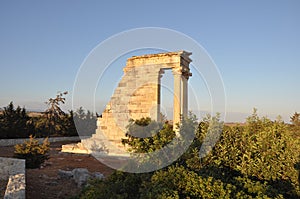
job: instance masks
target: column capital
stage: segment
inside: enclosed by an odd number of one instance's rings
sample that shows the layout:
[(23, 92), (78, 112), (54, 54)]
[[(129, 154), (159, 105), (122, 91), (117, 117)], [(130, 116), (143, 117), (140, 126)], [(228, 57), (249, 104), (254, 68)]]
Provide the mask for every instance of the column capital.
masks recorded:
[(161, 78), (165, 72), (165, 70), (164, 69), (160, 69), (159, 72), (159, 77)]
[(191, 74), (188, 70), (187, 72), (183, 72), (182, 74), (183, 78), (184, 76), (186, 80), (187, 79), (188, 80), (191, 75), (192, 77), (192, 72)]
[(180, 67), (176, 68), (173, 68), (172, 71), (173, 75), (182, 75), (182, 68)]
[(176, 75), (180, 75), (184, 77), (184, 78), (188, 80), (191, 75), (192, 77), (192, 72), (191, 74), (189, 68), (183, 67), (177, 67), (179, 68), (174, 68), (173, 67), (172, 72), (174, 76)]

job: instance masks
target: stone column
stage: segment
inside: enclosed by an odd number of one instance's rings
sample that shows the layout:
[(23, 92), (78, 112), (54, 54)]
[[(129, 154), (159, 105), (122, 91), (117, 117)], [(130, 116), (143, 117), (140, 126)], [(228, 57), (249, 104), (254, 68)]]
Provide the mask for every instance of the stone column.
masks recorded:
[(183, 117), (187, 117), (188, 113), (188, 92), (187, 83), (187, 79), (183, 74), (181, 77), (181, 113)]
[(165, 72), (161, 69), (156, 73), (155, 74), (155, 78), (154, 78), (156, 81), (155, 85), (156, 87), (156, 95), (155, 104), (151, 104), (153, 105), (151, 112), (152, 112), (151, 116), (151, 120), (152, 119), (156, 121), (161, 121), (160, 113), (161, 97), (161, 78), (164, 73)]
[(162, 122), (161, 111), (161, 79), (164, 73), (165, 73), (164, 69), (160, 69), (159, 71), (158, 80), (157, 97), (157, 116), (156, 121), (161, 122)]
[(178, 131), (177, 126), (178, 123), (180, 123), (180, 116), (182, 112), (181, 111), (181, 101), (182, 93), (181, 95), (182, 89), (181, 72), (181, 68), (177, 68), (172, 70), (174, 79), (174, 94), (173, 111), (173, 129), (174, 131)]

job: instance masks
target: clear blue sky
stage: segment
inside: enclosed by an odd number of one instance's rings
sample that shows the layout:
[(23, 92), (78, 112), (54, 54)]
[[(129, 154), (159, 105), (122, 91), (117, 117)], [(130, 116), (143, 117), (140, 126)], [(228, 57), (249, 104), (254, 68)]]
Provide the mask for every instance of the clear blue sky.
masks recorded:
[[(102, 41), (115, 34), (132, 28), (149, 27), (160, 27), (173, 29), (181, 32), (193, 38), (205, 48), (218, 67), (223, 79), (227, 97), (227, 111), (250, 114), (253, 107), (257, 107), (261, 115), (268, 115), (272, 117), (279, 114), (286, 120), (295, 111), (300, 111), (300, 11), (300, 1), (278, 1), (274, 0), (254, 1), (110, 1), (17, 1), (1, 0), (0, 5), (0, 69), (1, 73), (0, 84), (0, 107), (5, 106), (11, 101), (28, 109), (35, 109), (43, 107), (42, 103), (50, 97), (54, 97), (57, 91), (72, 91), (73, 84), (78, 70), (84, 59), (92, 49)], [(238, 114), (229, 115), (229, 120), (236, 119)], [(66, 103), (71, 104), (71, 92)]]

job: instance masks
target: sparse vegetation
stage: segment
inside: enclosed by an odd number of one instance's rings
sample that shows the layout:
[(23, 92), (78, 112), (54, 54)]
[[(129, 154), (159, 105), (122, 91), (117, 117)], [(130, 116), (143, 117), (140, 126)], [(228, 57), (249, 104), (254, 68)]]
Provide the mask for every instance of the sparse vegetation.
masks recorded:
[(56, 134), (60, 132), (62, 132), (66, 129), (64, 129), (65, 125), (63, 125), (64, 120), (66, 116), (65, 112), (61, 109), (60, 105), (65, 103), (65, 99), (64, 95), (68, 94), (65, 92), (63, 93), (58, 93), (55, 98), (51, 98), (45, 103), (49, 106), (48, 107), (41, 117), (35, 122), (35, 126), (38, 131), (41, 132), (47, 130), (45, 131), (49, 134), (47, 136)]

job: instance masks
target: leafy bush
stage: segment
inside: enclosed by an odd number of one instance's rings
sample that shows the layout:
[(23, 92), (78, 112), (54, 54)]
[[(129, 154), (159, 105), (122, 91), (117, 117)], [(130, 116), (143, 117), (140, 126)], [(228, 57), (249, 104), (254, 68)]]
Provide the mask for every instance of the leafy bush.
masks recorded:
[(48, 138), (44, 139), (43, 143), (39, 145), (39, 141), (31, 136), (30, 135), (30, 139), (22, 144), (19, 144), (15, 145), (14, 157), (22, 159), (26, 159), (26, 168), (38, 168), (43, 162), (49, 158), (48, 151), (49, 153), (50, 147), (50, 142), (49, 144)]
[(300, 113), (296, 112), (290, 117), (291, 121), (290, 119), (291, 125), (290, 124), (291, 131), (291, 135), (294, 139), (298, 139), (299, 141), (300, 137)]
[[(248, 118), (246, 126), (242, 129), (234, 127), (228, 131), (224, 132), (221, 139), (215, 147), (211, 160), (217, 165), (222, 165), (227, 166), (235, 170), (248, 177), (254, 177), (260, 180), (274, 182), (285, 181), (295, 185), (298, 184), (298, 173), (294, 166), (299, 161), (297, 156), (299, 155), (299, 145), (289, 135), (287, 125), (280, 121), (272, 121), (266, 118), (258, 118), (255, 112), (253, 115)], [(283, 185), (281, 182), (281, 188)]]
[[(143, 174), (134, 174), (117, 172), (103, 181), (94, 182), (81, 193), (80, 198), (115, 198), (237, 198), (300, 198), (300, 176), (299, 172), (300, 164), (300, 142), (295, 135), (295, 121), (292, 125), (286, 124), (280, 120), (272, 121), (266, 117), (260, 118), (255, 111), (248, 119), (244, 125), (228, 126), (224, 126), (220, 120), (218, 115), (215, 117), (207, 116), (198, 124), (198, 128), (193, 142), (188, 150), (175, 162), (171, 165), (155, 172)], [(145, 129), (138, 126), (134, 126), (134, 121), (141, 126), (154, 122), (149, 118), (143, 118), (142, 120), (132, 121), (128, 128), (129, 135), (125, 142), (135, 152), (151, 152), (164, 146), (175, 136), (171, 126), (164, 126), (161, 130), (157, 132), (155, 123), (151, 124), (151, 129), (147, 130), (157, 133), (151, 137), (143, 138), (138, 138), (131, 135), (141, 132)], [(206, 157), (200, 158), (199, 153), (200, 149), (205, 139), (211, 130), (219, 132), (222, 125), (223, 130), (212, 151), (210, 151)], [(187, 136), (183, 133), (188, 131), (189, 128), (194, 126), (195, 118), (191, 117), (187, 121), (182, 121), (179, 132), (181, 136)], [(298, 121), (296, 114), (292, 119)], [(213, 137), (208, 141), (214, 141)]]
[(140, 197), (140, 191), (141, 183), (145, 180), (149, 178), (150, 174), (138, 174), (126, 173), (117, 171), (108, 178), (104, 180), (94, 180), (90, 182), (88, 186), (84, 188), (82, 192), (76, 199), (100, 199), (104, 198), (111, 199), (131, 199)]
[(130, 120), (128, 127), (128, 131), (126, 134), (127, 139), (123, 139), (122, 142), (125, 146), (126, 143), (129, 147), (130, 145), (129, 152), (142, 153), (152, 152), (163, 147), (171, 141), (175, 136), (175, 132), (173, 132), (172, 125), (167, 123), (163, 124), (153, 121), (149, 118), (142, 118), (138, 120)]

